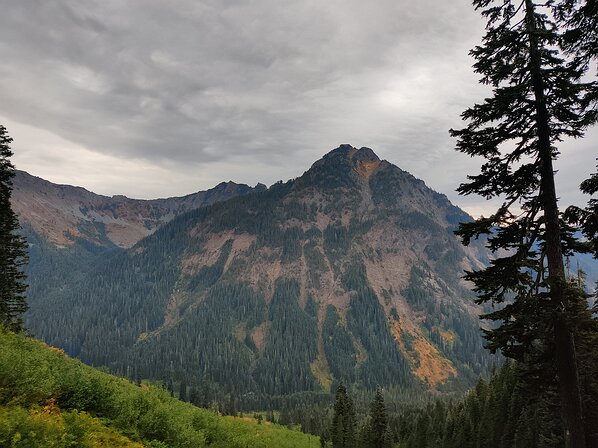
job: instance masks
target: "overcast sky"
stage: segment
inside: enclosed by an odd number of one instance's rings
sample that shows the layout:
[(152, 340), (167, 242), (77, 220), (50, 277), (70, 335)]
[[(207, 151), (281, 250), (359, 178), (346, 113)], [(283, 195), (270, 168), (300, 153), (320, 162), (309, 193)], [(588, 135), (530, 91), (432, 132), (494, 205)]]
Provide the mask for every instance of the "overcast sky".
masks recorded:
[[(0, 120), (13, 138), (14, 162), (18, 168), (55, 182), (79, 185), (98, 193), (147, 198), (181, 195), (211, 187), (223, 180), (267, 184), (301, 175), (317, 158), (342, 143), (371, 147), (379, 156), (407, 170), (476, 216), (487, 207), (482, 199), (458, 197), (453, 191), (468, 173), (475, 173), (480, 163), (456, 152), (447, 129), (461, 127), (460, 112), (488, 93), (472, 71), (468, 50), (480, 41), (484, 24), (467, 0), (375, 0), (297, 0), (291, 3), (278, 0), (140, 0), (0, 0)], [(586, 200), (577, 193), (578, 183), (594, 169), (598, 134), (594, 129), (584, 140), (562, 144), (557, 187), (564, 203)]]

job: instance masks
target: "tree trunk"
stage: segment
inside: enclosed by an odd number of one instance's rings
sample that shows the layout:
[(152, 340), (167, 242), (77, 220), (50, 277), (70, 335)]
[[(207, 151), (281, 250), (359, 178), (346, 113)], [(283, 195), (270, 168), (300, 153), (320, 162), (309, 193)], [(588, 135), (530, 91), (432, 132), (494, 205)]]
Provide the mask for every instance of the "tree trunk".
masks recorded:
[(532, 0), (525, 0), (527, 26), (530, 45), (530, 64), (535, 100), (538, 149), (540, 165), (541, 187), (540, 195), (545, 220), (546, 250), (548, 269), (548, 279), (551, 301), (554, 308), (554, 339), (561, 406), (565, 427), (566, 446), (570, 448), (586, 448), (579, 381), (576, 362), (574, 341), (566, 317), (568, 306), (565, 291), (566, 281), (563, 260), (558, 206), (555, 188), (550, 137), (549, 118), (545, 100), (545, 89), (541, 66), (538, 37)]

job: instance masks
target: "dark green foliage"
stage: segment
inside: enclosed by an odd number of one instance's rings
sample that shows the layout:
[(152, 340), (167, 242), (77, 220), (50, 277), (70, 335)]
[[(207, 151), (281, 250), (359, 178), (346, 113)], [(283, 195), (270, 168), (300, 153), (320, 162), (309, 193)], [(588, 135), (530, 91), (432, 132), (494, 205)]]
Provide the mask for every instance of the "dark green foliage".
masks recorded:
[(282, 254), (281, 258), (283, 262), (287, 262), (292, 261), (298, 259), (301, 255), (301, 241), (303, 238), (303, 234), (302, 230), (298, 227), (291, 227), (284, 232), (282, 236), (283, 242), (282, 250)]
[(370, 406), (370, 412), (368, 426), (365, 436), (365, 443), (364, 448), (390, 448), (391, 446), (390, 434), (388, 426), (388, 418), (381, 389), (379, 387)]
[(324, 241), (324, 248), (330, 259), (337, 260), (346, 254), (350, 247), (351, 241), (351, 236), (348, 229), (340, 223), (335, 223), (326, 227), (323, 233)]
[(317, 389), (318, 387), (309, 365), (317, 356), (316, 336), (317, 332), (315, 319), (307, 314), (299, 305), (299, 283), (293, 279), (279, 279), (276, 283), (275, 289), (269, 311), (269, 317), (272, 324), (271, 332), (263, 354), (256, 367), (255, 376), (257, 381), (265, 391), (277, 394)]
[(327, 265), (325, 257), (321, 250), (317, 247), (317, 243), (322, 239), (322, 232), (317, 229), (317, 233), (312, 233), (311, 236), (305, 235), (310, 239), (303, 245), (303, 251), (309, 271), (309, 276), (310, 286), (314, 288), (320, 288), (321, 275), (327, 271)]
[(179, 394), (178, 396), (180, 400), (185, 401), (189, 401), (188, 391), (187, 384), (185, 381), (181, 381), (179, 390)]
[(416, 230), (429, 235), (434, 235), (442, 233), (445, 229), (441, 226), (430, 217), (425, 214), (418, 211), (412, 211), (399, 217), (399, 225), (403, 228)]
[(446, 403), (440, 400), (410, 416), (416, 421), (412, 426), (405, 425), (407, 430), (400, 435), (407, 448), (431, 448), (439, 447), (454, 448), (471, 447), (498, 448), (517, 447), (534, 448), (563, 447), (563, 426), (558, 420), (558, 398), (553, 391), (543, 391), (532, 400), (526, 400), (521, 377), (522, 373), (514, 364), (507, 364), (488, 383), (482, 380), (464, 399), (456, 403)]
[[(114, 360), (113, 353), (124, 353), (125, 348), (133, 345), (141, 333), (151, 332), (163, 324), (166, 306), (178, 276), (179, 268), (178, 260), (187, 245), (187, 236), (176, 233), (176, 229), (162, 228), (153, 235), (159, 243), (155, 245), (141, 246), (134, 252), (117, 252), (98, 263), (84, 282), (73, 285), (72, 289), (54, 291), (60, 300), (54, 301), (51, 294), (47, 300), (30, 311), (28, 322), (32, 323), (31, 329), (36, 333), (45, 334), (47, 342), (61, 346), (71, 354), (96, 365), (110, 365)], [(49, 314), (56, 315), (52, 322), (45, 318)], [(93, 308), (93, 315), (85, 314)]]
[[(572, 225), (578, 226), (582, 229), (583, 233), (587, 240), (585, 244), (589, 252), (593, 253), (594, 257), (598, 259), (598, 199), (592, 197), (585, 208), (573, 206), (568, 207), (564, 215), (565, 219)], [(598, 192), (598, 172), (591, 175), (591, 177), (583, 181), (580, 187), (582, 192), (589, 195), (596, 195)]]
[[(563, 48), (569, 56), (573, 56), (580, 64), (587, 64), (598, 58), (598, 2), (595, 0), (563, 0), (553, 5), (560, 25), (564, 27), (565, 31), (561, 43)], [(594, 100), (598, 99), (598, 90), (596, 88), (593, 96)]]
[[(587, 446), (591, 448), (598, 446), (598, 353), (596, 349), (598, 342), (598, 316), (587, 308), (588, 295), (584, 292), (585, 284), (579, 280), (570, 280), (571, 286), (574, 292), (575, 299), (571, 301), (573, 306), (569, 316), (574, 333), (583, 410), (583, 414), (586, 424), (586, 434)], [(558, 414), (552, 418), (558, 420)]]
[[(547, 366), (557, 365), (563, 419), (568, 429), (568, 444), (584, 447), (582, 410), (571, 324), (567, 316), (576, 302), (565, 278), (563, 255), (569, 255), (578, 247), (572, 229), (562, 225), (558, 208), (554, 180), (553, 160), (559, 155), (555, 145), (568, 137), (582, 137), (585, 130), (598, 119), (598, 112), (593, 106), (596, 84), (583, 81), (588, 65), (578, 58), (565, 60), (559, 46), (564, 41), (552, 11), (555, 1), (540, 6), (530, 1), (475, 0), (473, 4), (488, 21), (482, 44), (470, 52), (476, 60), (474, 68), (481, 76), (481, 82), (493, 88), (492, 96), (466, 110), (461, 116), (467, 121), (467, 128), (450, 132), (457, 139), (457, 149), (467, 155), (484, 158), (479, 174), (468, 176), (468, 181), (457, 189), (462, 195), (477, 194), (488, 199), (497, 198), (503, 203), (493, 215), (461, 224), (458, 233), (466, 244), (481, 235), (488, 235), (487, 247), (497, 255), (486, 269), (468, 272), (464, 278), (474, 283), (479, 302), (498, 307), (483, 316), (497, 323), (496, 327), (485, 330), (489, 348), (521, 361), (541, 371)], [(533, 434), (522, 431), (514, 443), (532, 443)], [(528, 413), (520, 417), (528, 421), (533, 416)]]
[(8, 135), (6, 128), (0, 124), (0, 324), (15, 331), (21, 331), (23, 327), (22, 315), (27, 309), (25, 293), (27, 287), (22, 267), (27, 263), (26, 242), (18, 233), (20, 227), (17, 216), (12, 210), (10, 201), (12, 188), (12, 179), (15, 175), (15, 171), (10, 159), (13, 154), (10, 148), (12, 140)]
[[(137, 369), (142, 377), (166, 379), (172, 377), (186, 382), (194, 387), (210, 387), (209, 382), (215, 382), (236, 393), (245, 393), (256, 388), (256, 382), (252, 373), (252, 364), (255, 358), (254, 350), (256, 346), (248, 346), (246, 338), (240, 338), (235, 335), (236, 331), (249, 332), (266, 319), (266, 306), (262, 297), (242, 283), (228, 282), (221, 282), (210, 290), (202, 303), (188, 311), (190, 318), (182, 321), (168, 330), (164, 331), (155, 339), (145, 340), (133, 346), (119, 362), (117, 370), (125, 373), (132, 368)], [(191, 350), (172, 350), (171, 347), (195, 347)], [(205, 391), (201, 395), (212, 396), (213, 392)], [(190, 371), (198, 372), (200, 375), (188, 375)], [(204, 384), (199, 381), (202, 377)]]
[(309, 316), (317, 320), (318, 309), (318, 305), (315, 300), (311, 294), (308, 294), (307, 300), (304, 309), (305, 313)]
[(356, 419), (354, 406), (352, 400), (348, 395), (345, 386), (341, 384), (337, 389), (334, 406), (332, 423), (329, 431), (332, 444), (332, 448), (356, 448)]
[(434, 264), (435, 269), (446, 283), (452, 286), (458, 287), (457, 280), (462, 272), (460, 266), (462, 261), (466, 256), (461, 246), (455, 239), (451, 229), (445, 229), (434, 236), (426, 247), (425, 252)]
[(343, 276), (343, 283), (352, 296), (351, 306), (347, 314), (348, 329), (360, 342), (368, 353), (368, 357), (359, 366), (359, 380), (371, 390), (378, 385), (391, 386), (399, 385), (403, 387), (415, 385), (408, 362), (400, 352), (396, 341), (390, 331), (389, 323), (375, 293), (369, 285), (365, 273), (365, 268), (362, 263), (355, 262), (348, 266)]
[(323, 335), (324, 349), (329, 366), (334, 377), (351, 385), (356, 379), (356, 351), (349, 334), (340, 321), (336, 310), (332, 305), (328, 305), (323, 326)]
[(406, 288), (401, 292), (411, 306), (416, 310), (425, 312), (431, 315), (431, 319), (436, 314), (438, 314), (438, 307), (434, 300), (433, 293), (427, 286), (428, 274), (426, 270), (417, 266), (413, 266), (411, 270), (409, 282)]

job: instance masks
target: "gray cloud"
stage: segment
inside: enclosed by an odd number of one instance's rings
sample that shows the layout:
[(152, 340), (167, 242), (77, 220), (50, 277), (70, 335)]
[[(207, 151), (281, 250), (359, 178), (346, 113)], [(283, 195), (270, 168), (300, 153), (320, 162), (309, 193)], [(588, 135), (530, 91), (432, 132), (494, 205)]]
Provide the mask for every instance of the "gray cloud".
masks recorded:
[[(460, 126), (459, 113), (474, 101), (481, 99), (487, 90), (477, 84), (467, 52), (479, 39), (484, 25), (467, 1), (345, 0), (281, 2), (273, 0), (176, 0), (172, 1), (72, 0), (0, 0), (0, 117), (14, 137), (15, 162), (22, 168), (52, 180), (80, 184), (102, 193), (149, 197), (187, 193), (229, 179), (252, 184), (299, 176), (318, 157), (341, 142), (373, 147), (379, 155), (420, 177), (472, 211), (484, 206), (479, 200), (457, 199), (453, 190), (468, 172), (474, 172), (478, 163), (454, 152), (447, 129)], [(591, 160), (596, 133), (575, 147), (576, 158)], [(572, 175), (563, 184), (568, 196), (575, 197), (580, 171), (569, 163)]]

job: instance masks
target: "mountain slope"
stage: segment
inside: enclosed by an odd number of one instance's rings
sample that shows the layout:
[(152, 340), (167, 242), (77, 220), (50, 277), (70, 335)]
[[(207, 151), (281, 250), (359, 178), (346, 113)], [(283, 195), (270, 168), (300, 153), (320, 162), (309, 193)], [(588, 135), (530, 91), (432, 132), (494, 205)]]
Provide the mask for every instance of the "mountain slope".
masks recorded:
[[(110, 254), (119, 252), (131, 246), (177, 216), (193, 209), (254, 191), (250, 186), (229, 182), (220, 184), (212, 189), (180, 197), (151, 200), (138, 200), (120, 196), (107, 197), (90, 192), (80, 187), (54, 184), (22, 171), (17, 171), (13, 183), (12, 206), (18, 216), (29, 245), (29, 263), (26, 269), (29, 284), (28, 301), (31, 307), (35, 308), (38, 301), (46, 299), (55, 290), (61, 290), (79, 282), (100, 261)], [(256, 189), (266, 188), (258, 185)]]
[(56, 247), (68, 247), (81, 240), (100, 246), (115, 246), (128, 249), (141, 239), (151, 234), (160, 226), (184, 212), (252, 191), (251, 187), (230, 182), (220, 184), (212, 189), (180, 197), (150, 200), (131, 199), (124, 196), (103, 196), (88, 191), (83, 188), (66, 185), (58, 185), (33, 176), (23, 171), (17, 171), (13, 182), (12, 207), (23, 223)]
[(255, 420), (220, 416), (216, 413), (195, 407), (171, 397), (165, 390), (145, 383), (136, 385), (126, 380), (99, 371), (70, 358), (59, 350), (23, 336), (9, 333), (0, 327), (0, 446), (36, 448), (59, 447), (173, 447), (220, 447), (224, 448), (259, 447), (294, 448), (319, 446), (318, 438), (269, 423), (258, 424)]
[(117, 253), (98, 265), (79, 284), (57, 292), (33, 309), (28, 323), (35, 334), (85, 361), (108, 366), (125, 375), (182, 381), (206, 392), (203, 399), (220, 390), (251, 398), (252, 394), (281, 395), (299, 392), (328, 390), (334, 380), (365, 388), (443, 389), (467, 386), (492, 363), (482, 347), (476, 308), (470, 304), (472, 295), (460, 279), (461, 270), (487, 262), (480, 247), (463, 248), (452, 232), (458, 222), (470, 218), (445, 197), (427, 188), (423, 182), (378, 157), (369, 149), (344, 145), (328, 153), (300, 178), (178, 216), (126, 252)]

